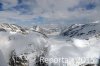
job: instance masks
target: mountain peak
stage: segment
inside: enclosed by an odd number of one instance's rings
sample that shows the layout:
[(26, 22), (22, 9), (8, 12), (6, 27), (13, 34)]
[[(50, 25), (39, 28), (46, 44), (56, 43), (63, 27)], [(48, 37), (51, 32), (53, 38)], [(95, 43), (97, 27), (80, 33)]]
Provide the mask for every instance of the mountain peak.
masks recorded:
[(100, 28), (99, 30), (100, 26), (100, 23), (96, 23), (98, 22), (94, 23), (84, 24), (76, 24), (72, 25), (69, 27), (67, 28), (69, 29), (64, 30), (61, 34), (61, 35), (72, 38), (74, 37), (75, 38), (76, 37), (81, 38), (85, 38), (85, 39), (100, 33)]

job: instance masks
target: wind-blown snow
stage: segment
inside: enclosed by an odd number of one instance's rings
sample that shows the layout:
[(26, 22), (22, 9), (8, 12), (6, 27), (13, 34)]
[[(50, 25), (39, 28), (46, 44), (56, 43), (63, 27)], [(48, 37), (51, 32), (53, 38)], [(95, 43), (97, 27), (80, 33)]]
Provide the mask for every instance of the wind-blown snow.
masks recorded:
[[(22, 54), (26, 52), (27, 52), (31, 53), (32, 51), (36, 53), (38, 56), (41, 50), (44, 46), (46, 43), (46, 41), (40, 34), (36, 33), (31, 33), (27, 35), (16, 34), (12, 34), (12, 35), (9, 33), (0, 33), (0, 50), (4, 53), (1, 53), (5, 55), (4, 56), (6, 59), (7, 64), (9, 61), (9, 56), (12, 50), (15, 50), (18, 56), (22, 55), (21, 54), (22, 52)], [(30, 58), (30, 54), (31, 55), (30, 53), (28, 58)], [(34, 54), (33, 52), (32, 57)], [(33, 46), (30, 46), (31, 45)]]
[[(73, 58), (78, 61), (75, 62), (79, 64), (77, 64), (75, 65), (74, 62), (75, 61), (69, 61), (68, 66), (79, 66), (79, 65), (84, 64), (84, 62), (77, 59), (79, 58), (83, 59), (82, 58), (86, 58), (89, 59), (90, 58), (94, 61), (91, 63), (96, 63), (99, 61), (95, 58), (99, 58), (99, 54), (100, 50), (99, 49), (100, 47), (98, 42), (100, 41), (100, 40), (97, 41), (94, 39), (95, 40), (91, 39), (90, 40), (91, 43), (88, 42), (90, 41), (79, 39), (73, 39), (72, 41), (66, 42), (65, 41), (52, 39), (53, 40), (49, 40), (51, 41), (50, 45), (51, 43), (50, 56), (50, 57), (55, 58)], [(88, 60), (85, 59), (85, 63), (88, 63), (86, 61)], [(60, 64), (56, 65), (57, 66)]]
[(8, 66), (6, 62), (5, 63), (5, 59), (0, 49), (0, 66)]

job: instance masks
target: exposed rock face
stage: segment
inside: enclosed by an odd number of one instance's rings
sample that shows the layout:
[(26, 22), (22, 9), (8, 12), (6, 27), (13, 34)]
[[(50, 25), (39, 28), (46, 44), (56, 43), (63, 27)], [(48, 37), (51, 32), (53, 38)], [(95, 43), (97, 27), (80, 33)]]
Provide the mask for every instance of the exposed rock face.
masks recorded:
[(29, 65), (28, 60), (26, 60), (25, 56), (19, 57), (17, 56), (15, 51), (13, 50), (11, 53), (9, 61), (9, 65), (12, 66), (28, 66)]

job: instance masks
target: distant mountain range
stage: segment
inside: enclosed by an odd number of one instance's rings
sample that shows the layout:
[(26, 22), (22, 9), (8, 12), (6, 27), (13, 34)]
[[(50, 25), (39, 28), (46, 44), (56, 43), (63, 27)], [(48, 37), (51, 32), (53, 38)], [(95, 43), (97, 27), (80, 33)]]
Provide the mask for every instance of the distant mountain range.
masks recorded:
[(49, 25), (47, 25), (49, 24), (40, 26), (36, 25), (30, 26), (30, 28), (28, 27), (23, 27), (15, 24), (11, 24), (3, 23), (1, 24), (0, 25), (0, 31), (7, 32), (7, 31), (10, 32), (21, 33), (26, 34), (32, 31), (34, 31), (42, 34), (49, 35), (54, 35), (52, 34), (62, 36), (64, 37), (75, 38), (75, 37), (80, 38), (87, 39), (92, 36), (95, 36), (100, 34), (100, 28), (99, 30), (100, 26), (100, 23), (96, 23), (82, 24), (74, 24), (69, 26), (67, 25), (68, 26), (64, 25), (51, 25), (53, 24)]

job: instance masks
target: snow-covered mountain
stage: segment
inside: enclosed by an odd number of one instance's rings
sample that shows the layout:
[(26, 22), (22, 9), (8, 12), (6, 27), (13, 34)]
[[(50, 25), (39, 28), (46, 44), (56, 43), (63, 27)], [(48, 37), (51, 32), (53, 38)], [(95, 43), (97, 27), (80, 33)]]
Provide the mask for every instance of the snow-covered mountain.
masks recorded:
[(90, 23), (88, 24), (74, 24), (70, 26), (66, 29), (61, 32), (61, 35), (64, 36), (71, 38), (75, 38), (76, 36), (76, 38), (87, 39), (90, 37), (99, 35), (100, 33), (100, 28), (99, 30), (100, 27), (100, 23)]
[(47, 24), (45, 25), (41, 25), (37, 26), (39, 25), (34, 25), (31, 29), (31, 30), (35, 30), (36, 31), (41, 32), (47, 35), (52, 35), (56, 33), (57, 34), (58, 32), (58, 35), (61, 30), (61, 26), (50, 24), (49, 25)]
[(26, 31), (24, 27), (23, 29), (22, 27), (15, 24), (11, 24), (3, 23), (1, 24), (0, 25), (0, 31), (4, 31), (4, 32), (8, 31), (11, 32), (15, 32), (24, 33)]
[[(0, 64), (6, 64), (2, 66), (11, 66), (12, 64), (16, 64), (16, 66), (51, 66), (79, 66), (81, 65), (86, 66), (90, 64), (92, 64), (89, 66), (97, 66), (99, 57), (100, 57), (100, 49), (99, 51), (100, 45), (100, 31), (99, 26), (100, 28), (100, 23), (96, 23), (82, 24), (75, 24), (70, 26), (62, 25), (39, 25), (39, 26), (37, 25), (30, 28), (28, 27), (24, 27), (13, 24), (2, 23), (4, 24), (0, 24), (0, 62), (1, 60)], [(54, 62), (50, 63), (50, 61), (47, 63), (44, 62), (40, 63), (39, 59), (41, 58), (39, 57), (51, 58), (55, 59), (56, 58), (64, 58), (68, 59), (68, 63), (62, 63), (64, 62), (56, 63)], [(71, 59), (69, 58), (74, 58), (76, 61), (69, 60)], [(84, 60), (80, 61), (79, 57), (80, 58), (82, 59), (85, 58)], [(5, 63), (2, 63), (3, 62)]]

